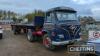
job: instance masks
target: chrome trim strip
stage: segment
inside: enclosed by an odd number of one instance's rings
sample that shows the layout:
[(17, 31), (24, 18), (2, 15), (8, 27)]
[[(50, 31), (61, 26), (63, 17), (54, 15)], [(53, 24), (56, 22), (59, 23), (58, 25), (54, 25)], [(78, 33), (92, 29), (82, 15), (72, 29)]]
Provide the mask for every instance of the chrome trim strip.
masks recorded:
[(76, 41), (80, 41), (80, 39), (75, 39), (73, 40), (61, 41), (58, 42), (54, 41), (51, 42), (52, 45), (63, 45), (73, 43)]
[(70, 37), (71, 37), (69, 31), (63, 28), (60, 28), (68, 32), (69, 36)]
[(79, 28), (76, 32), (75, 36), (74, 34), (74, 39), (75, 37), (76, 36), (78, 32), (81, 28)]
[(65, 41), (59, 42), (52, 41), (51, 44), (54, 45), (60, 45), (69, 44), (69, 41)]
[[(75, 31), (78, 27), (74, 27), (76, 28), (74, 30), (74, 35), (76, 32)], [(75, 39), (75, 35), (74, 36), (74, 40)]]

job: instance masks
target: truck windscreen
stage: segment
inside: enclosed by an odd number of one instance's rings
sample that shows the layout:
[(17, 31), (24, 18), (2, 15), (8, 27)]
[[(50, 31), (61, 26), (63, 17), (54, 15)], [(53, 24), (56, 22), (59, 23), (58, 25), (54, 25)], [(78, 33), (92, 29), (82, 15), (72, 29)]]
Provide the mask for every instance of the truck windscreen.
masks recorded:
[(76, 14), (77, 13), (71, 13), (61, 12), (57, 12), (56, 14), (59, 21), (63, 21), (70, 20), (78, 20)]

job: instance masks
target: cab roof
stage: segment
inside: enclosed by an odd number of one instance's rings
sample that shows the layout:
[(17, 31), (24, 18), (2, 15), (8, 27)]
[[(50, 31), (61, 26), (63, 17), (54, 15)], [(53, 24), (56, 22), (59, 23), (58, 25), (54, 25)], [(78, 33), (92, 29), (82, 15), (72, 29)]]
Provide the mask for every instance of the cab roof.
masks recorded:
[(49, 9), (47, 12), (48, 13), (58, 11), (67, 12), (72, 12), (73, 13), (78, 12), (73, 9), (73, 8), (61, 6), (62, 7), (57, 7)]

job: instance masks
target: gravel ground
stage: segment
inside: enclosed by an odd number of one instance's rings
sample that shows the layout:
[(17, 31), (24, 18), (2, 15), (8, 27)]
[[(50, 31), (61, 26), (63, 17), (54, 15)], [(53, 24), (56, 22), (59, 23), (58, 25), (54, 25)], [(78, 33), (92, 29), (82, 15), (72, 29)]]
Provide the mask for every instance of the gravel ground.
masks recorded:
[(19, 35), (13, 35), (12, 31), (6, 30), (5, 32), (4, 30), (3, 38), (4, 39), (0, 40), (0, 56), (78, 56), (78, 54), (76, 53), (69, 53), (65, 50), (67, 49), (62, 48), (58, 50), (54, 51), (51, 51), (45, 48), (44, 47), (41, 43), (35, 42), (31, 43), (27, 41), (26, 35), (23, 34)]

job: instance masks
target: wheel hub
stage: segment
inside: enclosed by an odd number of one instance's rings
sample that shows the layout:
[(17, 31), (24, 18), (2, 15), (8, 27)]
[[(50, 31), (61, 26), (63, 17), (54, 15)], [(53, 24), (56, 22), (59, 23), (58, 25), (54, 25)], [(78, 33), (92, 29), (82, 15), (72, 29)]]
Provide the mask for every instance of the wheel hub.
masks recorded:
[(47, 47), (51, 46), (50, 45), (50, 39), (49, 38), (45, 38), (43, 41), (43, 44)]

